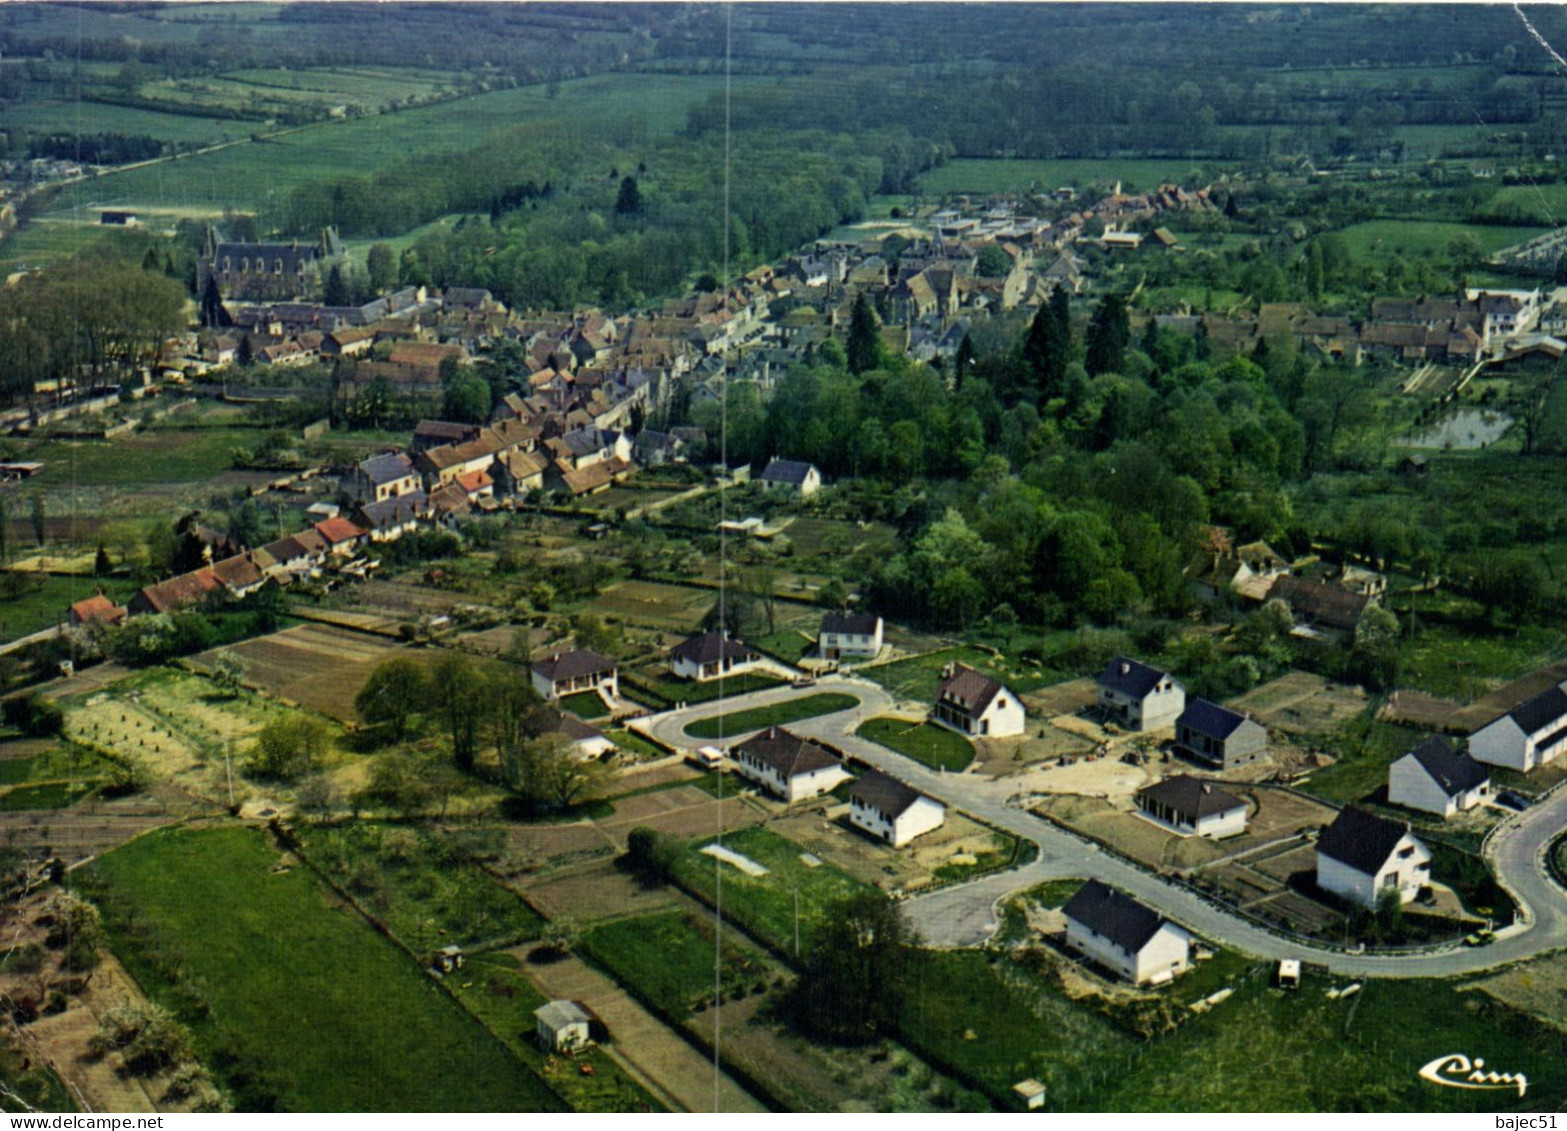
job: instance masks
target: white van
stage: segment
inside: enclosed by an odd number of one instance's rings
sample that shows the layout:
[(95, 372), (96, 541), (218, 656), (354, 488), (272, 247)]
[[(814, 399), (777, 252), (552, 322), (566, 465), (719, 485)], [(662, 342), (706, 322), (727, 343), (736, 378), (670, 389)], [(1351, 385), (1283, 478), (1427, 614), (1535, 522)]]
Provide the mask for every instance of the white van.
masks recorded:
[(686, 756), (687, 762), (704, 769), (715, 770), (723, 764), (724, 754), (720, 749), (712, 746), (702, 746), (690, 752)]

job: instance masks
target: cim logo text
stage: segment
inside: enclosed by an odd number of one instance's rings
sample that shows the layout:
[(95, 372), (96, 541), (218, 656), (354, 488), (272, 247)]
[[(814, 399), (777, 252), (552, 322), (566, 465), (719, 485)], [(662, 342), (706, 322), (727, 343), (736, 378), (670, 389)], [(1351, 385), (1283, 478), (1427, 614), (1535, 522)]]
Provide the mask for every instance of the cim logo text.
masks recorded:
[(1521, 1098), (1525, 1095), (1528, 1081), (1524, 1073), (1502, 1073), (1486, 1070), (1484, 1058), (1470, 1059), (1467, 1055), (1454, 1053), (1438, 1057), (1422, 1067), (1418, 1074), (1421, 1079), (1443, 1086), (1470, 1090), (1515, 1089)]

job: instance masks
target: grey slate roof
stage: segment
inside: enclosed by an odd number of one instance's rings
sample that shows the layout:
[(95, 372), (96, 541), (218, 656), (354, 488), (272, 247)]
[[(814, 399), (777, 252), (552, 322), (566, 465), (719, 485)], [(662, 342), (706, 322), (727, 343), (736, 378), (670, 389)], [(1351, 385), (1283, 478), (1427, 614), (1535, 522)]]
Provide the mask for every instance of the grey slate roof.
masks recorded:
[(1520, 704), (1507, 713), (1526, 734), (1533, 734), (1567, 717), (1567, 694), (1558, 686), (1550, 688)]
[(798, 485), (804, 482), (813, 466), (809, 463), (772, 458), (759, 478), (765, 481)]
[(1318, 852), (1341, 862), (1366, 875), (1374, 876), (1386, 862), (1396, 846), (1409, 830), (1407, 825), (1385, 819), (1354, 807), (1346, 807), (1322, 834), (1317, 843)]
[(1112, 690), (1141, 700), (1150, 694), (1167, 673), (1124, 656), (1117, 656), (1101, 673), (1098, 682)]
[(734, 756), (738, 759), (746, 757), (776, 771), (785, 779), (842, 764), (839, 758), (824, 748), (785, 729), (773, 726), (740, 744), (734, 750)]
[(1219, 741), (1225, 740), (1246, 720), (1246, 716), (1203, 699), (1192, 699), (1187, 701), (1184, 711), (1177, 721), (1177, 727), (1183, 727)]
[(1409, 752), (1438, 786), (1443, 789), (1446, 796), (1453, 797), (1473, 789), (1489, 780), (1490, 772), (1466, 753), (1458, 753), (1440, 736), (1432, 736), (1421, 743)]
[(882, 619), (874, 614), (857, 614), (833, 612), (824, 615), (821, 625), (820, 633), (873, 636)]
[(535, 1018), (543, 1023), (552, 1031), (558, 1032), (570, 1024), (588, 1022), (592, 1021), (591, 1014), (577, 1002), (566, 1000), (555, 1000), (547, 1003), (534, 1011)]
[(944, 679), (938, 688), (938, 701), (954, 706), (971, 716), (977, 716), (983, 713), (995, 696), (1004, 690), (1004, 685), (962, 664), (956, 664), (952, 674)]
[(730, 639), (720, 632), (710, 632), (687, 640), (671, 649), (672, 655), (700, 665), (718, 662), (721, 657), (737, 661), (760, 655), (739, 639)]
[(1219, 788), (1211, 782), (1188, 775), (1178, 775), (1138, 790), (1137, 797), (1139, 801), (1148, 800), (1166, 805), (1193, 823), (1199, 818), (1246, 807), (1244, 799)]
[(394, 481), (414, 474), (413, 462), (401, 453), (387, 453), (362, 461), (359, 465), (360, 472), (370, 482), (377, 485)]
[(1063, 914), (1130, 953), (1137, 954), (1152, 939), (1165, 921), (1158, 913), (1097, 880), (1089, 879), (1063, 907)]
[(572, 679), (604, 672), (613, 672), (616, 668), (616, 661), (590, 650), (576, 650), (552, 655), (533, 664), (533, 671), (553, 682)]
[(851, 803), (857, 802), (863, 807), (878, 812), (887, 820), (893, 820), (909, 809), (922, 795), (916, 790), (880, 771), (873, 770), (866, 773), (851, 786), (849, 793)]

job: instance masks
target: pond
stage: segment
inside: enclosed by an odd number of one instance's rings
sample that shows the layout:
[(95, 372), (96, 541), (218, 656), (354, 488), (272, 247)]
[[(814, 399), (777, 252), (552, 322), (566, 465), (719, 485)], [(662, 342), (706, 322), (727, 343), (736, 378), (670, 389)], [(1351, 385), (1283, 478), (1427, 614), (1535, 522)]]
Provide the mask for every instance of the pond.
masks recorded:
[(1505, 413), (1471, 406), (1465, 406), (1457, 409), (1451, 416), (1440, 422), (1410, 434), (1405, 443), (1409, 447), (1449, 450), (1473, 450), (1487, 446), (1500, 438), (1514, 423), (1513, 418)]

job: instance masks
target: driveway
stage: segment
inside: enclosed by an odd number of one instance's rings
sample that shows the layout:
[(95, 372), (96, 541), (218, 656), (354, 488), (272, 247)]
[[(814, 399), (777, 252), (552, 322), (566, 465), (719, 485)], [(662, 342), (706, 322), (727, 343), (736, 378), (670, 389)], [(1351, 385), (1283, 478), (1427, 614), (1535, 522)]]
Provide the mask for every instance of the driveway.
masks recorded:
[[(1543, 859), (1551, 840), (1567, 826), (1567, 788), (1508, 820), (1489, 840), (1485, 853), (1498, 879), (1520, 905), (1520, 922), (1487, 946), (1470, 948), (1454, 945), (1403, 954), (1346, 954), (1279, 936), (1173, 882), (1147, 872), (1022, 809), (1015, 799), (1028, 794), (1030, 774), (995, 780), (972, 773), (944, 773), (851, 734), (864, 720), (894, 708), (894, 698), (879, 686), (860, 679), (829, 676), (808, 689), (780, 688), (727, 699), (725, 711), (743, 710), (814, 693), (843, 692), (861, 700), (856, 708), (787, 724), (792, 731), (827, 743), (966, 813), (1039, 844), (1039, 857), (1027, 866), (908, 900), (903, 906), (909, 922), (931, 946), (976, 946), (988, 940), (997, 928), (997, 903), (1011, 894), (1051, 879), (1094, 877), (1123, 890), (1213, 943), (1266, 959), (1301, 958), (1350, 977), (1440, 977), (1476, 973), (1567, 945), (1567, 895), (1548, 878)], [(684, 735), (685, 725), (719, 711), (715, 702), (643, 720), (659, 740), (684, 748), (700, 744)]]

